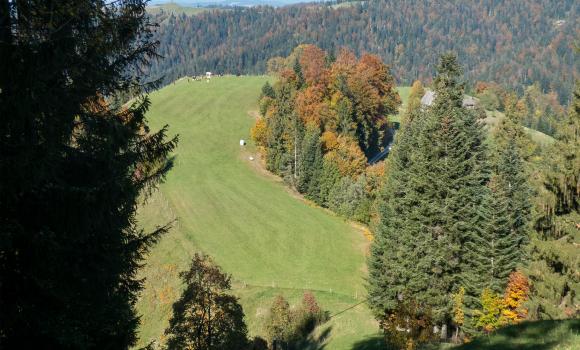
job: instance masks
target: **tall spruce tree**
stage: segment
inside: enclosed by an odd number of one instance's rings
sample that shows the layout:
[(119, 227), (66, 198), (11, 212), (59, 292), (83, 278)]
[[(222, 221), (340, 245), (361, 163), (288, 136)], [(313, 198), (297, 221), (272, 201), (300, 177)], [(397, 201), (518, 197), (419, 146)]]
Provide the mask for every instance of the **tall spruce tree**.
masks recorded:
[(323, 159), (319, 131), (318, 127), (314, 125), (309, 125), (303, 138), (299, 161), (298, 162), (298, 174), (299, 174), (296, 185), (298, 191), (307, 195), (310, 199), (318, 201), (320, 192), (319, 183), (323, 165)]
[(474, 309), (480, 306), (474, 299), (478, 299), (482, 291), (487, 288), (497, 293), (501, 292), (509, 274), (515, 266), (506, 267), (504, 257), (510, 253), (511, 245), (509, 241), (510, 232), (509, 221), (506, 215), (508, 204), (504, 197), (500, 195), (495, 179), (491, 179), (489, 190), (480, 208), (478, 221), (486, 223), (482, 226), (476, 226), (472, 228), (477, 234), (472, 235), (469, 240), (464, 243), (464, 258), (466, 262), (464, 266), (462, 284), (467, 292), (466, 305), (467, 309)]
[(515, 139), (508, 142), (507, 146), (500, 155), (499, 162), (493, 168), (497, 178), (498, 193), (507, 203), (507, 214), (509, 222), (510, 235), (513, 242), (513, 249), (516, 254), (514, 264), (519, 264), (524, 262), (525, 258), (525, 248), (529, 242), (529, 234), (531, 215), (531, 204), (530, 199), (532, 191), (528, 182), (523, 162), (520, 155), (520, 149), (517, 145)]
[(441, 328), (441, 337), (447, 337), (446, 332), (452, 318), (452, 295), (459, 287), (459, 278), (463, 264), (463, 244), (472, 235), (478, 235), (474, 227), (487, 224), (479, 212), (486, 194), (486, 186), (489, 176), (484, 132), (477, 113), (462, 107), (463, 85), (460, 81), (462, 71), (453, 54), (442, 55), (434, 85), (436, 97), (433, 105), (426, 110), (418, 112), (419, 117), (411, 119), (401, 132), (389, 160), (389, 169), (385, 187), (384, 202), (380, 211), (381, 220), (369, 261), (369, 293), (371, 297), (371, 306), (378, 318), (387, 316), (401, 299), (413, 299), (427, 311), (431, 312), (434, 320)]
[(294, 73), (296, 76), (296, 89), (300, 89), (304, 86), (305, 82), (304, 76), (302, 71), (302, 67), (298, 58), (294, 63), (293, 68)]
[(517, 147), (518, 157), (524, 160), (529, 160), (536, 150), (537, 146), (523, 126), (523, 117), (524, 111), (522, 111), (517, 99), (517, 95), (513, 94), (508, 94), (505, 99), (505, 117), (499, 123), (493, 135), (494, 136), (495, 150), (492, 155), (495, 163), (499, 163), (499, 158), (504, 150), (508, 148), (508, 144), (513, 141)]
[[(167, 154), (175, 147), (176, 138), (167, 142), (165, 128), (155, 134), (149, 131), (145, 117), (150, 101), (140, 94), (143, 86), (137, 73), (155, 54), (155, 43), (151, 42), (145, 1), (66, 0), (54, 1), (0, 0), (0, 188), (0, 348), (123, 349), (135, 344), (138, 319), (134, 306), (143, 281), (136, 276), (144, 254), (167, 227), (148, 234), (138, 228), (135, 215), (138, 196), (154, 187), (168, 170)], [(121, 108), (114, 97), (128, 93), (138, 97), (130, 105)]]
[(529, 198), (531, 191), (527, 181), (515, 139), (510, 139), (504, 149), (499, 149), (493, 169), (492, 178), (488, 186), (489, 190), (480, 208), (479, 214), (481, 218), (477, 221), (487, 224), (480, 226), (474, 226), (473, 229), (476, 234), (470, 235), (465, 244), (464, 264), (462, 276), (462, 282), (466, 291), (465, 303), (467, 320), (464, 329), (469, 333), (477, 332), (473, 312), (480, 309), (480, 296), (483, 290), (487, 289), (495, 293), (503, 293), (507, 284), (509, 274), (524, 262), (526, 245), (529, 241), (528, 232), (529, 228), (531, 209)]
[(528, 304), (530, 317), (538, 319), (554, 319), (579, 317), (580, 311), (578, 299), (580, 294), (580, 284), (578, 254), (578, 246), (580, 242), (580, 232), (579, 228), (580, 218), (580, 83), (577, 83), (573, 101), (567, 117), (558, 127), (555, 144), (546, 151), (547, 166), (543, 173), (543, 182), (537, 202), (538, 216), (535, 222), (535, 234), (532, 238), (530, 263), (527, 270), (531, 283), (532, 294)]
[[(268, 170), (278, 174), (291, 166), (292, 159), (289, 153), (290, 144), (293, 139), (288, 133), (294, 125), (287, 116), (293, 114), (293, 93), (292, 88), (286, 84), (278, 87), (276, 92), (277, 102), (277, 107), (276, 111), (271, 118), (266, 118), (267, 128), (269, 131), (266, 138), (266, 146), (269, 150), (266, 154), (266, 165)], [(293, 116), (292, 120), (296, 119)]]

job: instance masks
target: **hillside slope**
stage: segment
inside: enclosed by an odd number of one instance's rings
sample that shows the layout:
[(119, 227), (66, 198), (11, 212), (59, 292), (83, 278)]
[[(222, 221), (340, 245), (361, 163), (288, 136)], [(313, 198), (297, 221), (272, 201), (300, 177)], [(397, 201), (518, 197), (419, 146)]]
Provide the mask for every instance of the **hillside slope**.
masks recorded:
[(242, 74), (265, 73), (267, 66), (267, 60), (276, 56), (286, 57), (297, 45), (305, 43), (315, 44), (325, 50), (337, 52), (342, 46), (350, 48), (360, 55), (365, 52), (378, 54), (386, 62), (390, 64), (394, 75), (400, 83), (409, 85), (416, 79), (427, 81), (432, 78), (440, 55), (447, 51), (455, 51), (464, 67), (468, 81), (493, 81), (514, 89), (538, 81), (543, 91), (555, 90), (559, 94), (561, 103), (567, 102), (578, 75), (578, 63), (574, 56), (573, 43), (579, 32), (578, 12), (580, 8), (576, 0), (532, 0), (510, 1), (469, 0), (447, 1), (414, 0), (410, 1), (371, 1), (357, 2), (335, 8), (319, 4), (273, 8), (269, 7), (237, 8), (224, 11), (211, 11), (192, 17), (183, 16), (157, 15), (152, 19), (160, 24), (155, 37), (160, 41), (159, 53), (165, 58), (154, 62), (151, 71), (151, 78), (164, 77), (166, 83), (185, 75), (199, 75), (209, 70), (217, 73)]
[[(362, 234), (345, 221), (292, 195), (280, 181), (264, 172), (248, 159), (252, 151), (251, 145), (246, 149), (239, 146), (239, 139), (247, 139), (253, 119), (247, 112), (254, 110), (260, 89), (267, 77), (220, 77), (209, 82), (181, 80), (151, 95), (152, 107), (148, 115), (152, 129), (168, 123), (172, 132), (180, 134), (180, 142), (175, 156), (175, 166), (160, 189), (140, 211), (141, 222), (145, 228), (177, 218), (176, 226), (153, 250), (142, 275), (147, 278), (144, 292), (137, 307), (143, 319), (140, 333), (141, 345), (160, 338), (171, 311), (171, 304), (181, 291), (176, 273), (184, 269), (194, 251), (201, 250), (211, 255), (234, 278), (234, 293), (240, 297), (251, 334), (260, 334), (264, 316), (274, 297), (280, 293), (296, 303), (305, 290), (313, 290), (321, 306), (334, 314), (364, 299), (365, 254), (368, 243)], [(348, 349), (376, 335), (378, 328), (366, 306), (361, 305), (333, 318), (318, 334), (328, 337), (327, 349)]]

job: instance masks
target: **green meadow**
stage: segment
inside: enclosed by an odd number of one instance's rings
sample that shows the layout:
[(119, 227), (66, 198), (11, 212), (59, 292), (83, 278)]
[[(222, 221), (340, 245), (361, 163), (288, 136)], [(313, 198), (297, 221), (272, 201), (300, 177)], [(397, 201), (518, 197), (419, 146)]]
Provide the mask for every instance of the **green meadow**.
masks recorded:
[[(179, 134), (180, 142), (175, 153), (174, 166), (160, 190), (153, 194), (139, 210), (140, 223), (147, 229), (174, 220), (174, 227), (151, 252), (144, 269), (145, 289), (138, 304), (138, 310), (142, 317), (140, 332), (141, 345), (160, 339), (171, 313), (171, 305), (180, 292), (178, 272), (185, 269), (191, 256), (198, 250), (210, 254), (223, 269), (232, 275), (234, 295), (240, 296), (251, 335), (261, 335), (265, 315), (274, 297), (282, 293), (291, 303), (298, 303), (305, 291), (313, 291), (323, 308), (333, 314), (365, 299), (365, 257), (369, 243), (359, 228), (323, 209), (306, 202), (293, 193), (277, 178), (264, 171), (251, 143), (244, 147), (240, 147), (240, 139), (249, 140), (249, 131), (254, 122), (258, 93), (268, 77), (218, 77), (209, 82), (180, 80), (150, 95), (152, 105), (147, 117), (153, 130), (168, 123), (171, 134)], [(327, 344), (327, 349), (349, 349), (374, 343), (379, 329), (365, 303), (333, 318), (318, 331), (312, 343)]]

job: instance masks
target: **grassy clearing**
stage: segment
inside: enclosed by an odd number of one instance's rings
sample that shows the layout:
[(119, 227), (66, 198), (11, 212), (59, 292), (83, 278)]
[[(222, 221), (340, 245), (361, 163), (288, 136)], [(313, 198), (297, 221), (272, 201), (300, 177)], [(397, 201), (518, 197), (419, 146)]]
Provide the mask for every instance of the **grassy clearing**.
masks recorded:
[(348, 2), (344, 2), (337, 4), (330, 5), (331, 8), (335, 9), (346, 8), (351, 7), (356, 5), (361, 1), (346, 1)]
[(147, 6), (147, 11), (151, 14), (157, 14), (163, 11), (172, 14), (176, 15), (183, 14), (190, 16), (192, 15), (196, 15), (204, 11), (208, 11), (208, 8), (203, 8), (184, 6), (174, 3), (166, 3), (164, 4), (160, 4)]
[(407, 107), (410, 91), (410, 87), (408, 86), (400, 86), (396, 88), (399, 94), (402, 103), (399, 109), (399, 113), (398, 114), (393, 116), (389, 116), (389, 121), (392, 122), (396, 123), (400, 123), (402, 114), (403, 114)]
[[(554, 141), (554, 138), (548, 135), (536, 130), (525, 127), (524, 128), (533, 141), (542, 147), (551, 145)], [(486, 124), (492, 127), (496, 127), (501, 120), (505, 117), (504, 113), (497, 111), (486, 111), (487, 118), (485, 120)]]
[[(259, 171), (255, 161), (247, 159), (254, 151), (252, 144), (241, 150), (239, 139), (247, 139), (254, 119), (247, 113), (256, 109), (257, 96), (267, 77), (223, 77), (213, 79), (210, 83), (182, 80), (151, 95), (152, 105), (148, 118), (153, 130), (169, 123), (171, 133), (180, 133), (180, 142), (175, 155), (175, 167), (168, 176), (167, 180), (140, 210), (140, 221), (146, 229), (177, 218), (174, 229), (164, 237), (151, 253), (143, 273), (146, 278), (145, 290), (137, 306), (142, 318), (139, 346), (161, 337), (171, 312), (171, 305), (180, 292), (178, 272), (184, 269), (194, 252), (200, 250), (210, 254), (234, 279), (234, 293), (240, 297), (251, 334), (260, 334), (265, 314), (275, 296), (281, 293), (292, 302), (298, 302), (304, 290), (312, 290), (323, 307), (333, 314), (364, 299), (365, 254), (368, 242), (361, 233), (347, 222), (292, 195), (278, 179)], [(327, 349), (351, 349), (356, 343), (376, 335), (378, 328), (366, 306), (362, 305), (335, 317), (316, 333), (326, 337)]]

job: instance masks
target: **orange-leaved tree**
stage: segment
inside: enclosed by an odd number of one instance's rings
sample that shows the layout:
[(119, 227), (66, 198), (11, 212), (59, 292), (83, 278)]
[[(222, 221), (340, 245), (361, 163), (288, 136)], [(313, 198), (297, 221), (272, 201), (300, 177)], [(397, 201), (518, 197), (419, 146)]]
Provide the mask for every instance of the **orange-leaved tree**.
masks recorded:
[(515, 271), (510, 274), (504, 297), (504, 302), (505, 306), (502, 312), (502, 316), (510, 323), (517, 323), (527, 318), (528, 310), (523, 305), (528, 298), (530, 290), (529, 281), (525, 275), (518, 271)]

